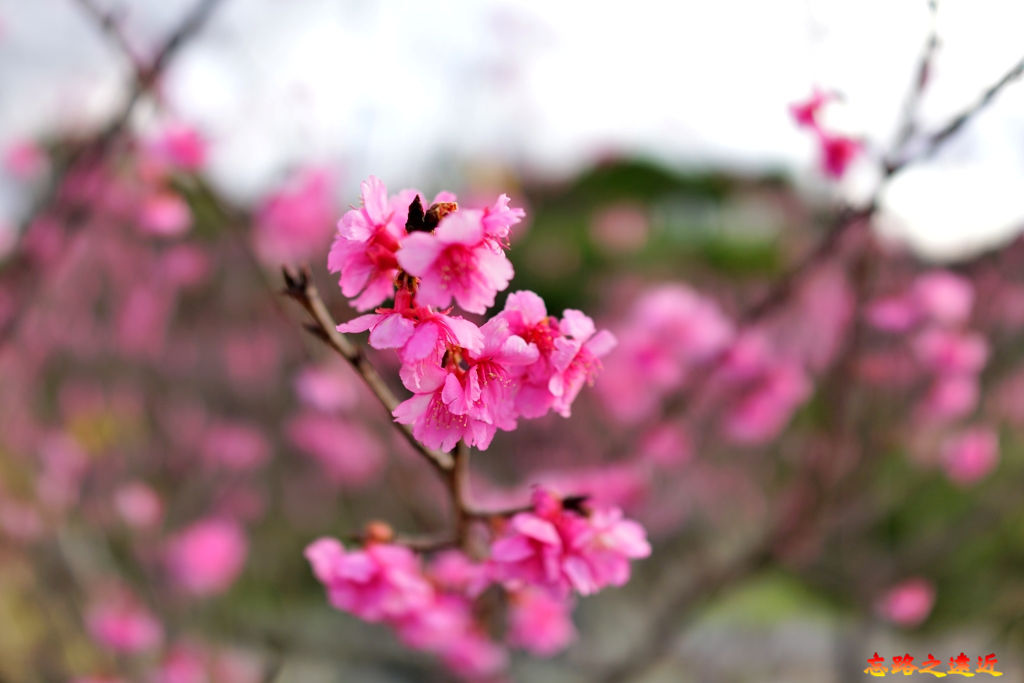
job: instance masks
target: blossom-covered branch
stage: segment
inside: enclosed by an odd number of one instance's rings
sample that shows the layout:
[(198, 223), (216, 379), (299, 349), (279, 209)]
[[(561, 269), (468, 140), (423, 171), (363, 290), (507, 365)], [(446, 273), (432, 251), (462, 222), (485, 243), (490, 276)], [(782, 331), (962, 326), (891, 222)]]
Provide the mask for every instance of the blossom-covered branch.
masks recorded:
[[(510, 294), (503, 309), (480, 326), (451, 312), (453, 302), (470, 313), (485, 314), (512, 279), (513, 269), (505, 254), (511, 228), (525, 216), (504, 194), (484, 209), (462, 208), (450, 193), (442, 193), (426, 206), (420, 193), (409, 189), (390, 197), (381, 181), (372, 177), (362, 185), (362, 205), (344, 214), (328, 259), (328, 268), (340, 274), (340, 287), (356, 309), (373, 311), (336, 327), (306, 272), (284, 271), (287, 294), (302, 304), (314, 321), (313, 331), (353, 365), (391, 414), (404, 437), (443, 475), (455, 514), (454, 539), (461, 550), (448, 550), (425, 565), (415, 549), (434, 550), (446, 544), (446, 538), (402, 545), (387, 525), (371, 524), (360, 549), (346, 549), (337, 539), (323, 538), (310, 545), (305, 553), (334, 606), (369, 621), (389, 624), (409, 646), (438, 654), (455, 673), (472, 678), (495, 675), (504, 665), (506, 656), (474, 606), (488, 586), (497, 586), (510, 607), (506, 644), (547, 655), (563, 648), (574, 635), (569, 616), (573, 594), (585, 595), (628, 581), (631, 561), (651, 553), (643, 528), (614, 508), (537, 487), (528, 508), (492, 513), (476, 510), (469, 501), (470, 446), (487, 450), (497, 430), (514, 431), (520, 418), (536, 418), (553, 411), (568, 417), (575, 397), (600, 369), (600, 358), (614, 347), (615, 338), (578, 310), (566, 310), (561, 320), (548, 315), (541, 297), (527, 290)], [(398, 376), (413, 396), (399, 403), (347, 334), (367, 331), (373, 348), (395, 350), (403, 363)], [(488, 521), (486, 547), (472, 541), (470, 529), (479, 521)]]

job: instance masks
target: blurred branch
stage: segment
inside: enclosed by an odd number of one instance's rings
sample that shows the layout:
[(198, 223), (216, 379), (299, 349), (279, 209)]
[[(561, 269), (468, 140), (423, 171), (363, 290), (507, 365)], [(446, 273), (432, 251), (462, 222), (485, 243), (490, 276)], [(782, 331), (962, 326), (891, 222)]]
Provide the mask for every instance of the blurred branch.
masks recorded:
[(128, 57), (134, 69), (139, 72), (143, 67), (142, 58), (137, 54), (121, 24), (122, 15), (113, 9), (105, 9), (101, 7), (93, 0), (74, 0), (117, 45), (120, 51)]
[(40, 289), (34, 282), (38, 275), (34, 257), (24, 249), (25, 235), (41, 215), (51, 212), (64, 221), (64, 234), (70, 235), (87, 222), (91, 212), (87, 206), (70, 205), (62, 200), (60, 193), (69, 177), (75, 172), (101, 162), (108, 154), (126, 127), (135, 108), (141, 98), (155, 83), (173, 57), (202, 27), (222, 0), (199, 0), (164, 42), (147, 66), (138, 58), (121, 29), (116, 16), (102, 10), (91, 0), (75, 0), (96, 22), (103, 32), (116, 42), (134, 66), (134, 75), (128, 98), (113, 119), (92, 138), (76, 146), (55, 166), (48, 184), (23, 222), (24, 227), (19, 247), (3, 267), (3, 271), (14, 283), (14, 289), (21, 290), (18, 307), (0, 327), (0, 346), (8, 341), (17, 329), (23, 316), (31, 307)]
[(917, 116), (921, 101), (931, 76), (934, 57), (939, 45), (937, 16), (938, 8), (938, 0), (930, 0), (928, 4), (930, 15), (930, 26), (926, 40), (919, 59), (914, 82), (905, 101), (898, 133), (892, 147), (893, 152), (900, 150), (909, 142), (916, 132), (917, 128)]
[(943, 126), (926, 137), (923, 150), (916, 154), (906, 158), (886, 164), (885, 169), (885, 177), (889, 178), (913, 163), (929, 158), (939, 151), (944, 143), (963, 128), (970, 121), (993, 101), (1003, 89), (1024, 75), (1024, 58), (1022, 58), (997, 81), (984, 91), (974, 103), (952, 118)]
[[(814, 448), (806, 449), (798, 465), (784, 503), (760, 539), (749, 549), (728, 562), (701, 573), (695, 579), (673, 591), (660, 594), (655, 614), (647, 634), (633, 651), (601, 676), (602, 683), (625, 683), (635, 680), (659, 664), (668, 654), (681, 633), (695, 618), (698, 606), (713, 598), (728, 586), (738, 583), (768, 566), (776, 554), (799, 542), (804, 535), (818, 527), (826, 527), (827, 513), (854, 490), (849, 484), (857, 479), (844, 469), (847, 462), (841, 455), (847, 442), (857, 444), (854, 455), (860, 457), (856, 470), (863, 475), (875, 459), (863, 456), (869, 452), (877, 456), (883, 449), (869, 449), (860, 443), (862, 431), (857, 427), (861, 416), (852, 403), (852, 377), (863, 342), (863, 319), (858, 310), (854, 310), (850, 330), (826, 379), (827, 398), (831, 419), (825, 428), (833, 445), (826, 460), (817, 459)], [(873, 205), (861, 211), (843, 210), (835, 227), (814, 252), (791, 272), (799, 273), (817, 261), (816, 253), (830, 253), (836, 249), (842, 234), (851, 226), (861, 223), (873, 209)], [(859, 250), (851, 266), (855, 302), (864, 301), (868, 282), (869, 254), (864, 250)], [(766, 308), (752, 310), (743, 320), (747, 324), (765, 314)], [(776, 290), (783, 293), (785, 285), (779, 285)], [(785, 300), (781, 293), (773, 302)]]
[(677, 637), (694, 619), (697, 605), (712, 598), (724, 589), (767, 567), (773, 556), (774, 538), (769, 535), (739, 556), (728, 562), (705, 570), (675, 593), (659, 598), (656, 614), (639, 646), (619, 663), (604, 671), (596, 680), (602, 683), (628, 683), (636, 680), (646, 672), (660, 664), (671, 649)]

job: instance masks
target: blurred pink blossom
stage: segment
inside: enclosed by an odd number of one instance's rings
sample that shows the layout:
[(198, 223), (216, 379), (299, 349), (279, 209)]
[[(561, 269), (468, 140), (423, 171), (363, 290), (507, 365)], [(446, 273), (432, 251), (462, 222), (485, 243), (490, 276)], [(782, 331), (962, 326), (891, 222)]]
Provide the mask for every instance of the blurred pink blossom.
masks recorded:
[(410, 550), (402, 546), (374, 542), (363, 549), (347, 551), (336, 539), (322, 538), (307, 546), (305, 554), (316, 576), (327, 590), (329, 600), (333, 606), (371, 622), (401, 618), (430, 606), (434, 598), (433, 589), (422, 573), (419, 558)]
[(3, 156), (3, 165), (6, 171), (15, 178), (22, 181), (33, 180), (45, 171), (48, 164), (47, 152), (34, 142), (29, 140), (24, 140), (13, 144), (6, 149)]
[(937, 322), (945, 324), (955, 324), (965, 322), (971, 313), (974, 301), (973, 285), (966, 278), (947, 271), (932, 271), (918, 276), (911, 289), (915, 303), (925, 316)]
[(145, 147), (151, 161), (187, 172), (194, 172), (200, 170), (205, 164), (207, 156), (207, 145), (201, 134), (194, 128), (181, 122), (173, 122), (166, 125), (156, 136), (149, 140)]
[(176, 584), (186, 592), (196, 596), (212, 596), (226, 591), (242, 570), (247, 553), (247, 541), (242, 528), (231, 520), (220, 518), (207, 518), (194, 523), (171, 538), (166, 544), (165, 555), (168, 569)]
[(923, 622), (931, 612), (935, 599), (935, 587), (929, 580), (922, 578), (910, 578), (890, 588), (876, 604), (876, 609), (881, 617), (897, 625), (905, 627), (914, 627)]
[(915, 325), (919, 319), (920, 313), (918, 307), (911, 297), (900, 295), (887, 297), (875, 300), (867, 306), (866, 315), (868, 322), (880, 330), (895, 333), (907, 331)]
[(112, 651), (122, 653), (135, 653), (153, 649), (161, 644), (163, 637), (163, 628), (153, 615), (132, 596), (123, 590), (99, 600), (89, 607), (85, 619), (92, 638), (100, 645)]
[(552, 596), (549, 592), (532, 588), (527, 588), (510, 594), (508, 643), (540, 656), (551, 656), (564, 649), (576, 638), (576, 632), (570, 616), (572, 605), (571, 601)]
[(145, 231), (150, 234), (163, 237), (175, 237), (180, 236), (187, 232), (192, 224), (192, 213), (187, 203), (178, 195), (168, 191), (155, 193), (144, 199), (141, 205), (138, 218), (139, 226)]
[(148, 485), (139, 481), (134, 481), (125, 484), (118, 488), (114, 496), (114, 504), (117, 511), (126, 524), (136, 528), (149, 528), (159, 523), (163, 515), (163, 504), (158, 494)]
[(269, 460), (271, 451), (270, 445), (262, 431), (255, 425), (247, 422), (222, 420), (208, 426), (202, 439), (201, 452), (207, 462), (236, 470), (244, 470), (256, 468), (264, 464)]
[(329, 366), (308, 366), (297, 374), (294, 381), (294, 389), (301, 401), (309, 407), (322, 412), (335, 412), (354, 407), (358, 398), (358, 384), (348, 370), (336, 365)]
[(946, 440), (942, 448), (943, 465), (947, 474), (952, 481), (960, 485), (970, 485), (980, 480), (993, 471), (997, 464), (999, 454), (998, 437), (993, 429), (985, 427), (974, 427), (954, 435)]
[(206, 654), (199, 646), (189, 643), (179, 643), (174, 646), (164, 657), (154, 672), (151, 683), (211, 683), (207, 670)]
[(362, 427), (336, 417), (314, 413), (304, 413), (290, 419), (286, 426), (287, 437), (296, 447), (314, 457), (329, 480), (336, 484), (359, 486), (367, 484), (377, 476), (383, 468), (385, 456), (379, 442)]
[(282, 263), (299, 263), (308, 261), (326, 251), (335, 223), (335, 203), (332, 191), (334, 175), (327, 170), (312, 168), (299, 173), (284, 187), (267, 197), (257, 211), (254, 237), (257, 250), (263, 260), (276, 265)]
[(980, 395), (980, 388), (978, 378), (971, 374), (952, 374), (938, 377), (933, 381), (918, 406), (918, 411), (923, 418), (936, 421), (944, 421), (956, 419), (965, 416), (975, 409), (978, 403)]
[(988, 345), (983, 336), (978, 333), (956, 331), (938, 328), (930, 328), (916, 335), (912, 341), (912, 346), (920, 362), (934, 372), (944, 374), (967, 374), (976, 373), (984, 367), (988, 356)]

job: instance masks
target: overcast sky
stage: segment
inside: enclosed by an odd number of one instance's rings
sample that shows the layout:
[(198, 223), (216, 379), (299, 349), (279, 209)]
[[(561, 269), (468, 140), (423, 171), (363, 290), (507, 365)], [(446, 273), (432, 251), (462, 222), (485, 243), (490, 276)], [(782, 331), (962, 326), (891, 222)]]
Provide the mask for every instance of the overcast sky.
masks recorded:
[[(213, 142), (211, 173), (224, 190), (241, 199), (256, 197), (291, 167), (316, 161), (339, 169), (339, 183), (354, 190), (359, 179), (372, 172), (396, 186), (411, 184), (434, 188), (440, 180), (458, 182), (467, 168), (502, 164), (557, 177), (610, 152), (651, 154), (674, 166), (709, 165), (751, 170), (783, 167), (802, 180), (813, 178), (814, 146), (790, 121), (786, 105), (807, 95), (814, 84), (842, 92), (845, 101), (828, 112), (830, 125), (883, 147), (890, 139), (930, 21), (925, 0), (759, 0), (591, 2), (456, 0), (444, 3), (337, 0), (226, 0), (210, 25), (171, 66), (165, 86), (169, 109), (200, 127)], [(116, 106), (127, 78), (127, 64), (87, 21), (73, 0), (0, 0), (0, 145), (101, 119)], [(1009, 89), (936, 161), (901, 177), (888, 197), (889, 215), (903, 219), (895, 226), (930, 253), (949, 254), (1005, 236), (1024, 215), (1024, 83)], [(940, 0), (939, 25), (942, 43), (923, 113), (925, 124), (937, 124), (967, 104), (1023, 55), (1024, 4), (1016, 0)], [(125, 27), (142, 52), (156, 43), (195, 0), (113, 0), (124, 12)], [(0, 215), (15, 215), (21, 201), (10, 185), (0, 188)], [(869, 174), (861, 168), (844, 192), (854, 192)]]

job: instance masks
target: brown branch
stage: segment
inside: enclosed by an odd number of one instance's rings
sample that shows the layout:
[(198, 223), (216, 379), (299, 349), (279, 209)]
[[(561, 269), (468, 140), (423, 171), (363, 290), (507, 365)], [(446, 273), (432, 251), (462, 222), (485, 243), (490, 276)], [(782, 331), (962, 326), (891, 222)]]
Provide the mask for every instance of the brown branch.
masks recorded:
[(636, 680), (645, 672), (658, 665), (672, 648), (677, 637), (696, 615), (696, 606), (717, 595), (720, 591), (768, 566), (772, 558), (773, 538), (767, 537), (752, 548), (726, 564), (703, 571), (680, 591), (659, 600), (656, 616), (651, 622), (646, 636), (640, 641), (640, 645), (625, 659), (605, 671), (595, 679), (601, 683), (628, 683)]
[(470, 511), (471, 505), (469, 501), (470, 495), (469, 467), (470, 455), (470, 447), (461, 439), (455, 448), (453, 466), (449, 473), (448, 481), (456, 518), (456, 536), (464, 546), (468, 543), (470, 527), (474, 517)]
[(927, 37), (918, 62), (914, 81), (906, 99), (901, 117), (902, 121), (891, 149), (893, 154), (903, 149), (917, 131), (917, 116), (924, 93), (930, 81), (935, 54), (939, 46), (937, 23), (938, 4), (937, 0), (930, 0), (928, 4), (930, 13), (930, 26)]
[[(361, 348), (337, 330), (337, 325), (320, 296), (307, 267), (297, 271), (284, 266), (282, 270), (285, 283), (284, 294), (298, 302), (312, 318), (317, 336), (346, 360), (361, 377), (391, 416), (399, 401), (367, 358)], [(395, 427), (410, 445), (434, 467), (448, 483), (455, 461), (450, 454), (429, 449), (417, 440), (409, 426), (393, 422)]]
[(789, 270), (780, 277), (763, 297), (745, 310), (738, 318), (742, 326), (749, 326), (757, 323), (767, 317), (788, 301), (793, 292), (809, 271), (835, 254), (841, 245), (843, 236), (851, 229), (869, 219), (877, 209), (874, 201), (861, 208), (842, 207), (821, 241)]
[(993, 101), (1003, 89), (1024, 75), (1024, 57), (1013, 66), (997, 81), (984, 91), (974, 103), (952, 118), (943, 126), (926, 137), (923, 150), (917, 154), (903, 159), (886, 164), (885, 169), (886, 178), (890, 177), (912, 164), (933, 156), (943, 145), (947, 141)]
[(134, 69), (139, 72), (143, 67), (143, 63), (141, 58), (137, 53), (124, 30), (120, 20), (121, 18), (115, 10), (102, 8), (93, 0), (74, 0), (102, 30), (108, 37), (116, 43), (118, 48), (130, 61)]
[[(396, 536), (393, 541), (417, 550), (428, 552), (449, 547), (461, 547), (466, 550), (470, 541), (470, 529), (473, 522), (509, 517), (532, 509), (531, 504), (499, 510), (484, 510), (476, 508), (471, 502), (469, 465), (471, 451), (467, 444), (460, 440), (452, 454), (430, 449), (416, 439), (409, 426), (392, 422), (406, 440), (441, 476), (447, 488), (455, 518), (455, 537), (415, 536)], [(298, 270), (282, 267), (285, 284), (284, 294), (298, 302), (313, 320), (305, 325), (306, 329), (350, 363), (388, 412), (390, 417), (399, 402), (358, 345), (337, 330), (337, 325), (315, 287), (308, 266)]]

